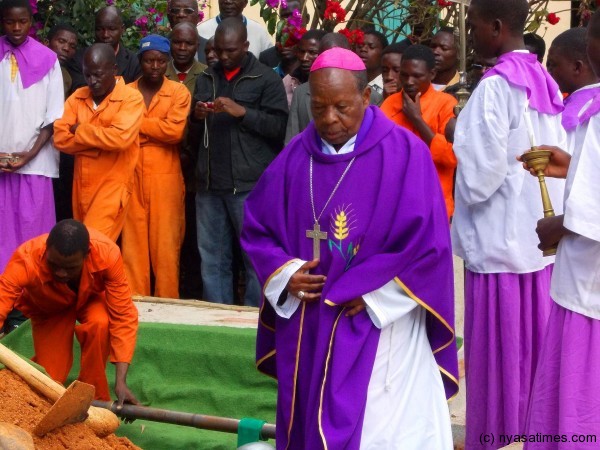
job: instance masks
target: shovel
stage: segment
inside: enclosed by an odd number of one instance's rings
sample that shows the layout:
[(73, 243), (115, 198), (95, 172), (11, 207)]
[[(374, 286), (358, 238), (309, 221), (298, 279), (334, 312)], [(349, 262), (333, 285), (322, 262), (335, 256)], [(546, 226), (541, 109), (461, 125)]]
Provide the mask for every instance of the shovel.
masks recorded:
[(95, 386), (75, 380), (71, 385), (70, 385), (36, 426), (33, 431), (38, 437), (42, 437), (47, 433), (68, 424), (83, 422), (88, 416), (87, 412), (94, 398), (95, 390)]
[[(91, 406), (87, 399), (90, 395), (90, 387), (92, 400), (94, 395), (94, 387), (78, 381), (74, 382), (69, 388), (71, 392), (63, 399), (62, 398), (67, 390), (63, 386), (35, 368), (5, 346), (0, 343), (0, 362), (27, 382), (31, 387), (55, 404), (38, 425), (40, 432), (46, 433), (52, 429), (48, 427), (58, 423), (57, 427), (61, 424), (72, 423), (67, 421), (83, 416), (81, 420), (93, 430), (97, 436), (104, 437), (114, 432), (119, 427), (119, 420), (117, 416), (108, 410)], [(87, 419), (84, 417), (87, 410)], [(88, 409), (84, 409), (86, 405)], [(51, 413), (53, 414), (47, 419)]]

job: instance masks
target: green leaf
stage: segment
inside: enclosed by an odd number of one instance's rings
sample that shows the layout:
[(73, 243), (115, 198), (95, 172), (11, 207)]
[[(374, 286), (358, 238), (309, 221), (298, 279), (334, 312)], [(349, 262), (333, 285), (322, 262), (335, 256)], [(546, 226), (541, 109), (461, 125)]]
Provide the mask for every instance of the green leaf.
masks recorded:
[(277, 23), (277, 17), (276, 15), (272, 15), (269, 19), (267, 23), (267, 29), (270, 35), (271, 33), (271, 35), (275, 34)]

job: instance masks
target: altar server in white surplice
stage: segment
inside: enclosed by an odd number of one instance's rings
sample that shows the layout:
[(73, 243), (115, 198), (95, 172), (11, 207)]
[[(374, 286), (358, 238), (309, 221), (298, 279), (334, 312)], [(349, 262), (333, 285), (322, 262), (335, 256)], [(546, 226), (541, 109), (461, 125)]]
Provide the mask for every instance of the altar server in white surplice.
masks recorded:
[[(525, 50), (523, 31), (528, 12), (527, 0), (473, 0), (467, 13), (475, 53), (484, 58), (498, 57), (497, 64), (485, 74), (458, 118), (455, 134), (454, 151), (458, 160), (455, 197), (455, 212), (452, 228), (454, 253), (465, 260), (465, 359), (467, 398), (466, 425), (466, 449), (493, 449), (503, 446), (498, 440), (482, 445), (480, 434), (523, 434), (530, 390), (551, 304), (549, 289), (553, 257), (544, 257), (537, 247), (536, 223), (544, 215), (538, 181), (525, 172), (516, 158), (535, 144), (566, 145), (566, 135), (561, 125), (562, 98), (558, 86), (533, 55)], [(561, 204), (564, 188), (563, 180), (547, 180), (550, 196), (558, 214), (562, 211)]]

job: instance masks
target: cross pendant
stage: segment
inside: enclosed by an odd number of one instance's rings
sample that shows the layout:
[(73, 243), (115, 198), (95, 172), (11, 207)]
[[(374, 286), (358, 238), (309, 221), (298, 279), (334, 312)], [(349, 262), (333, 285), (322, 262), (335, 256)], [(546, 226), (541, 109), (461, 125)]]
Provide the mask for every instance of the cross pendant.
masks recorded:
[(320, 240), (324, 240), (327, 239), (327, 233), (321, 231), (319, 223), (315, 222), (312, 230), (306, 230), (306, 237), (313, 240), (313, 259), (320, 259)]

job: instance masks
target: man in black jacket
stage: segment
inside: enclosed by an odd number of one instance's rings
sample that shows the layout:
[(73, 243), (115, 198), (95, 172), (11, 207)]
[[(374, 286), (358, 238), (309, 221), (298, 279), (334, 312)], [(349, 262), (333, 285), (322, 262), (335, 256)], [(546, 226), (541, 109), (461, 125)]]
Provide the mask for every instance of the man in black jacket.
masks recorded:
[[(117, 66), (117, 75), (122, 76), (126, 84), (133, 82), (141, 76), (141, 71), (138, 58), (136, 54), (124, 47), (121, 38), (125, 30), (120, 11), (114, 6), (107, 6), (99, 9), (95, 16), (95, 43), (107, 43), (114, 48)], [(82, 66), (83, 58), (86, 48), (81, 48), (67, 64), (67, 69), (72, 78), (72, 92), (78, 88), (87, 85), (82, 72)]]
[[(215, 33), (214, 46), (220, 61), (212, 68), (206, 69), (197, 79), (194, 97), (194, 108), (192, 112), (192, 129), (201, 136), (198, 161), (198, 188), (196, 200), (198, 243), (202, 264), (203, 298), (209, 301), (233, 304), (232, 249), (235, 239), (239, 240), (243, 218), (243, 203), (265, 169), (283, 147), (288, 111), (285, 91), (280, 77), (270, 68), (262, 64), (249, 52), (246, 28), (240, 18), (227, 18), (220, 23)], [(250, 306), (259, 306), (261, 289), (255, 274), (246, 257), (243, 258), (246, 268), (246, 289), (244, 304)]]

